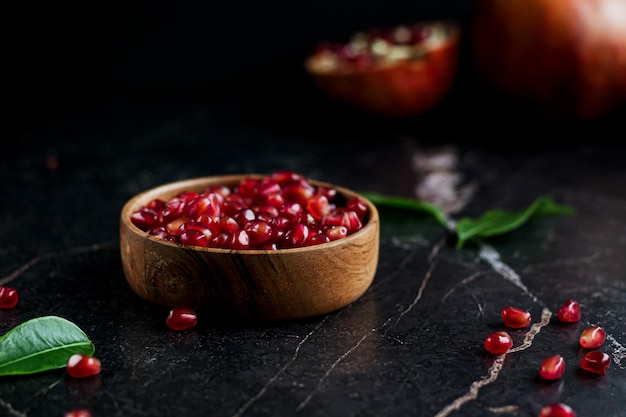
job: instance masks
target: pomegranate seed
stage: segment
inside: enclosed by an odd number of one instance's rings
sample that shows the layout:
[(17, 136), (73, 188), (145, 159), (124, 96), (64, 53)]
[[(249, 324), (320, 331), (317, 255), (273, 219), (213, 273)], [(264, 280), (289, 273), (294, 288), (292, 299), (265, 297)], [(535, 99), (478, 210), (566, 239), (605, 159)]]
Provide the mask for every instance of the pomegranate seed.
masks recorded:
[(360, 197), (352, 197), (346, 204), (346, 209), (357, 213), (358, 217), (361, 221), (365, 218), (368, 208), (367, 204), (364, 198)]
[(9, 309), (15, 307), (18, 301), (18, 293), (15, 289), (8, 287), (0, 286), (0, 309)]
[(143, 207), (137, 211), (132, 214), (131, 218), (131, 222), (136, 226), (142, 230), (146, 231), (158, 225), (159, 221), (159, 216), (156, 211), (146, 207)]
[(307, 203), (307, 208), (310, 212), (313, 217), (318, 220), (322, 218), (330, 211), (329, 203), (327, 197), (323, 195), (316, 195), (311, 197)]
[(582, 332), (579, 340), (580, 344), (583, 348), (594, 349), (599, 347), (603, 344), (606, 339), (606, 333), (604, 329), (599, 326), (593, 326), (586, 329)]
[(208, 247), (212, 236), (208, 235), (197, 230), (191, 229), (185, 231), (179, 236), (180, 242), (185, 245), (191, 246)]
[(74, 378), (83, 378), (99, 374), (101, 370), (101, 364), (100, 360), (93, 356), (81, 354), (72, 354), (67, 361), (66, 369), (69, 375)]
[(197, 322), (197, 315), (195, 311), (191, 309), (187, 308), (172, 308), (169, 312), (166, 322), (167, 327), (172, 330), (178, 330), (176, 331), (186, 330), (196, 326)]
[(298, 223), (300, 224), (296, 224), (286, 232), (282, 240), (284, 247), (291, 248), (295, 247), (304, 246), (309, 236), (309, 229), (306, 225)]
[(255, 220), (250, 222), (246, 225), (244, 230), (248, 233), (249, 238), (252, 245), (258, 245), (269, 241), (273, 234), (273, 230), (271, 226), (266, 222), (262, 220)]
[(86, 409), (74, 409), (64, 414), (64, 417), (92, 417), (92, 415), (90, 411)]
[(565, 404), (561, 403), (554, 403), (544, 407), (540, 410), (539, 417), (576, 417), (576, 415), (572, 408)]
[(599, 351), (590, 351), (581, 359), (580, 364), (581, 368), (590, 372), (598, 374), (605, 374), (609, 367), (611, 360), (609, 355), (603, 352)]
[(348, 229), (344, 226), (332, 226), (327, 229), (326, 234), (328, 237), (330, 241), (332, 241), (340, 239), (346, 237), (348, 234)]
[(511, 328), (523, 328), (529, 326), (531, 322), (531, 315), (528, 311), (511, 306), (508, 306), (501, 310), (501, 315), (505, 325)]
[(564, 358), (560, 355), (554, 355), (544, 359), (541, 364), (539, 372), (542, 378), (548, 380), (555, 380), (559, 379), (563, 376), (565, 369), (565, 362)]
[(557, 313), (557, 317), (562, 321), (571, 323), (579, 321), (581, 317), (580, 308), (578, 301), (571, 299), (567, 299), (559, 309)]
[(493, 354), (502, 354), (509, 350), (513, 343), (512, 337), (508, 333), (504, 331), (496, 331), (489, 335), (484, 341), (484, 345), (486, 350)]

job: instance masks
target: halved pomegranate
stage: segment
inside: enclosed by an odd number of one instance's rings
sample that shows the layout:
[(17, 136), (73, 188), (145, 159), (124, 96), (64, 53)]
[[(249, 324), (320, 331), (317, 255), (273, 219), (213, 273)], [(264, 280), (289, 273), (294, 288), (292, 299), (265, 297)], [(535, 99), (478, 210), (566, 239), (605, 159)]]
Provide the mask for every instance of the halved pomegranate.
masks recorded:
[(459, 25), (451, 21), (432, 21), (354, 34), (348, 43), (319, 43), (305, 62), (305, 67), (319, 88), (331, 98), (373, 113), (389, 116), (404, 117), (419, 114), (431, 109), (448, 94), (455, 80), (458, 67), (461, 29)]

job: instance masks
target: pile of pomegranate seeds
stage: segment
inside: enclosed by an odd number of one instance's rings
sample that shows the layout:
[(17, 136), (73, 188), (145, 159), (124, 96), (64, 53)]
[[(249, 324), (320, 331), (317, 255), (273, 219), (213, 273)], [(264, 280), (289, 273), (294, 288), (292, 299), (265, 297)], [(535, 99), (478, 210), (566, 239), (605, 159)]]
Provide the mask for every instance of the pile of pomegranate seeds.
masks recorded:
[(371, 68), (377, 63), (383, 63), (420, 58), (424, 53), (424, 49), (428, 43), (438, 44), (444, 41), (448, 35), (446, 26), (442, 24), (425, 25), (421, 24), (413, 25), (401, 25), (390, 29), (376, 30), (356, 33), (347, 43), (338, 43), (328, 42), (319, 44), (314, 51), (314, 56), (317, 60), (318, 70), (325, 71), (332, 71), (340, 68), (348, 70), (361, 70)]
[(233, 189), (223, 186), (210, 186), (202, 192), (184, 191), (168, 201), (157, 199), (138, 209), (131, 216), (132, 223), (140, 229), (163, 240), (190, 246), (230, 249), (264, 249), (269, 250), (310, 246), (343, 238), (361, 229), (365, 223), (368, 212), (367, 202), (361, 197), (353, 197), (340, 206), (336, 201), (337, 190), (329, 187), (312, 185), (303, 175), (290, 171), (279, 171), (263, 178), (244, 177)]
[(169, 329), (178, 331), (182, 330), (186, 330), (196, 326), (197, 322), (197, 315), (195, 311), (191, 309), (187, 308), (172, 308), (169, 313), (166, 319), (166, 324)]
[(100, 360), (93, 356), (76, 353), (70, 356), (67, 362), (66, 369), (69, 375), (73, 378), (84, 378), (98, 374), (101, 372), (101, 364)]
[(0, 286), (0, 309), (8, 309), (12, 308), (16, 306), (18, 301), (18, 293), (15, 289), (8, 287)]

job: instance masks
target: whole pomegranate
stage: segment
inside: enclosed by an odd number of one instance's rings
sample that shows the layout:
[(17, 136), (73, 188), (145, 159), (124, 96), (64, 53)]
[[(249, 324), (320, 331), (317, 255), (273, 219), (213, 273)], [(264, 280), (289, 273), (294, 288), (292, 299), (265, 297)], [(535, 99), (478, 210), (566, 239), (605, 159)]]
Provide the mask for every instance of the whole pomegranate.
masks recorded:
[(473, 8), (471, 26), (472, 55), (477, 74), (501, 92), (538, 110), (545, 116), (556, 118), (570, 117), (587, 120), (596, 119), (609, 113), (626, 101), (626, 0), (475, 0)]
[(388, 116), (403, 117), (415, 115), (430, 110), (443, 99), (452, 87), (457, 72), (460, 38), (460, 26), (454, 22), (434, 21), (398, 26), (393, 28), (357, 33), (346, 43), (319, 43), (305, 62), (305, 67), (317, 85), (328, 97), (372, 113)]

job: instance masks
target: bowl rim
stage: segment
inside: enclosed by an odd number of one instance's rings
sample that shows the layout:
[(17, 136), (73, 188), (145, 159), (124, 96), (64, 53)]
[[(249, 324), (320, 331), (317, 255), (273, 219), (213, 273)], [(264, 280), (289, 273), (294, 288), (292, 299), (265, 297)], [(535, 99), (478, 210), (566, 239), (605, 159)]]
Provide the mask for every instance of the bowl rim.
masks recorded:
[(178, 249), (201, 252), (247, 255), (255, 255), (278, 256), (282, 254), (314, 251), (328, 249), (348, 243), (375, 228), (379, 222), (379, 214), (375, 205), (366, 197), (361, 194), (346, 187), (327, 182), (305, 177), (308, 183), (315, 186), (324, 186), (331, 187), (344, 196), (358, 196), (364, 199), (368, 206), (367, 220), (361, 229), (343, 238), (329, 242), (303, 247), (271, 249), (233, 249), (195, 246), (187, 245), (167, 241), (151, 235), (134, 225), (130, 219), (130, 215), (141, 206), (140, 202), (145, 200), (147, 202), (169, 191), (173, 195), (188, 189), (197, 188), (206, 183), (211, 182), (217, 185), (228, 185), (244, 178), (266, 178), (268, 174), (249, 173), (251, 174), (238, 174), (203, 176), (169, 182), (146, 189), (134, 195), (124, 203), (120, 215), (121, 224), (136, 235), (156, 243)]

